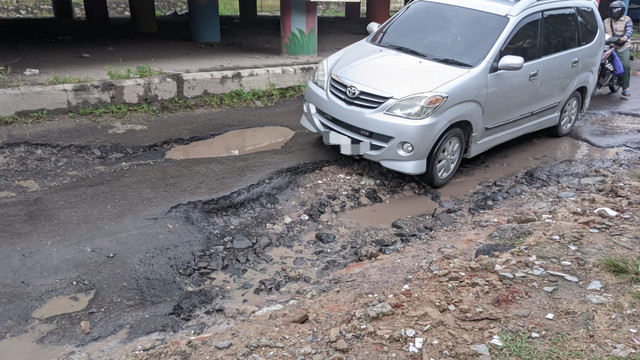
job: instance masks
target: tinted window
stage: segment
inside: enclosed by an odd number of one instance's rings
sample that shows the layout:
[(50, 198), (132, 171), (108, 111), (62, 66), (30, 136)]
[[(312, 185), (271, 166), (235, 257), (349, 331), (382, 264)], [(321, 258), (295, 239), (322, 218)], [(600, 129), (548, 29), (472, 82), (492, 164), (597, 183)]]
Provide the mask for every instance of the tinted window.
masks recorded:
[(577, 19), (572, 9), (557, 10), (549, 11), (543, 13), (543, 41), (542, 45), (543, 51), (543, 55), (548, 55), (574, 48), (578, 46), (578, 38)]
[(414, 2), (407, 6), (386, 23), (367, 40), (373, 44), (393, 49), (432, 60), (460, 66), (476, 66), (484, 59), (509, 21), (506, 17), (485, 12), (452, 5), (426, 2)]
[(525, 62), (532, 60), (538, 57), (539, 30), (540, 16), (531, 17), (523, 21), (519, 26), (514, 34), (501, 51), (500, 56), (511, 55), (520, 56), (524, 58)]
[(598, 30), (598, 24), (596, 16), (594, 11), (590, 8), (577, 8), (578, 21), (580, 33), (580, 46), (585, 45), (592, 42), (595, 38), (597, 34)]

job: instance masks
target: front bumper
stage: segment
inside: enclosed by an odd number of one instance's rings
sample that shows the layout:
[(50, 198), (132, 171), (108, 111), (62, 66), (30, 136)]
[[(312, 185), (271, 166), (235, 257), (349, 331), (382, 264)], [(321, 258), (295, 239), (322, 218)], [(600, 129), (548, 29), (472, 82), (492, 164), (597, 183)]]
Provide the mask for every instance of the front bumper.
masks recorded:
[[(338, 145), (342, 154), (352, 156), (361, 156), (366, 159), (378, 162), (383, 166), (392, 170), (407, 174), (415, 175), (424, 173), (426, 169), (426, 163), (428, 155), (438, 136), (438, 118), (434, 116), (421, 120), (410, 120), (384, 114), (384, 110), (390, 105), (387, 103), (375, 109), (365, 109), (345, 104), (317, 86), (309, 82), (305, 94), (305, 103), (303, 107), (304, 112), (300, 121), (303, 126), (312, 132), (322, 134), (324, 143), (328, 145)], [(403, 143), (410, 143), (414, 150), (410, 153), (405, 152), (402, 147)]]

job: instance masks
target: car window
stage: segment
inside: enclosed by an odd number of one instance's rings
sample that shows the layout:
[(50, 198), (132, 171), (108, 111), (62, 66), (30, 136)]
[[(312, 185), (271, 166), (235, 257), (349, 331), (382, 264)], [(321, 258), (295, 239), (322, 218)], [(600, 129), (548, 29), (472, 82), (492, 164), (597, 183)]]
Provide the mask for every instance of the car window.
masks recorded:
[(578, 22), (580, 33), (580, 46), (585, 45), (591, 43), (596, 37), (598, 30), (598, 22), (594, 10), (590, 8), (577, 8), (576, 12), (578, 16)]
[(524, 57), (525, 62), (536, 59), (538, 56), (539, 32), (540, 14), (537, 14), (524, 19), (516, 28), (516, 30), (510, 39), (502, 49), (500, 53), (500, 57), (507, 55), (512, 55)]
[(425, 2), (414, 2), (408, 5), (368, 38), (369, 42), (375, 45), (394, 49), (405, 53), (456, 66), (475, 67), (486, 57), (508, 22), (508, 17), (448, 4)]
[(542, 42), (543, 56), (552, 54), (573, 48), (578, 47), (578, 31), (577, 20), (573, 9), (560, 9), (556, 10), (543, 12), (543, 31)]

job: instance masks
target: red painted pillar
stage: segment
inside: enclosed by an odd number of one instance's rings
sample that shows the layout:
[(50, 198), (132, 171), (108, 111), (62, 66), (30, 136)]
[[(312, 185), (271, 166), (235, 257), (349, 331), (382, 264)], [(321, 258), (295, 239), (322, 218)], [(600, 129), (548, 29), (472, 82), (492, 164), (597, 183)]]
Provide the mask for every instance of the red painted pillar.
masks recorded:
[(367, 22), (377, 22), (381, 24), (386, 21), (389, 17), (390, 9), (390, 0), (368, 0), (366, 6), (366, 18)]
[(345, 2), (345, 17), (348, 19), (359, 19), (360, 17), (360, 2)]
[(303, 0), (280, 0), (280, 9), (282, 48), (282, 54), (291, 56), (304, 55), (317, 55), (317, 3)]

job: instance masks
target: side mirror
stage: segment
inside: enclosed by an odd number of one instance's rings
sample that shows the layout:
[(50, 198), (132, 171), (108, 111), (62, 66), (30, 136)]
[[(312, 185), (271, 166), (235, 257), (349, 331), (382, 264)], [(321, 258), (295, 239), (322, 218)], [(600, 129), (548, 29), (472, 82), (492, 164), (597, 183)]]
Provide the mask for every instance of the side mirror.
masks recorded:
[(524, 58), (519, 56), (510, 55), (506, 55), (499, 60), (498, 67), (499, 70), (518, 70), (522, 69), (524, 62)]
[(371, 34), (375, 32), (379, 29), (380, 25), (380, 24), (376, 22), (372, 22), (367, 25), (366, 30), (369, 33), (367, 34)]

